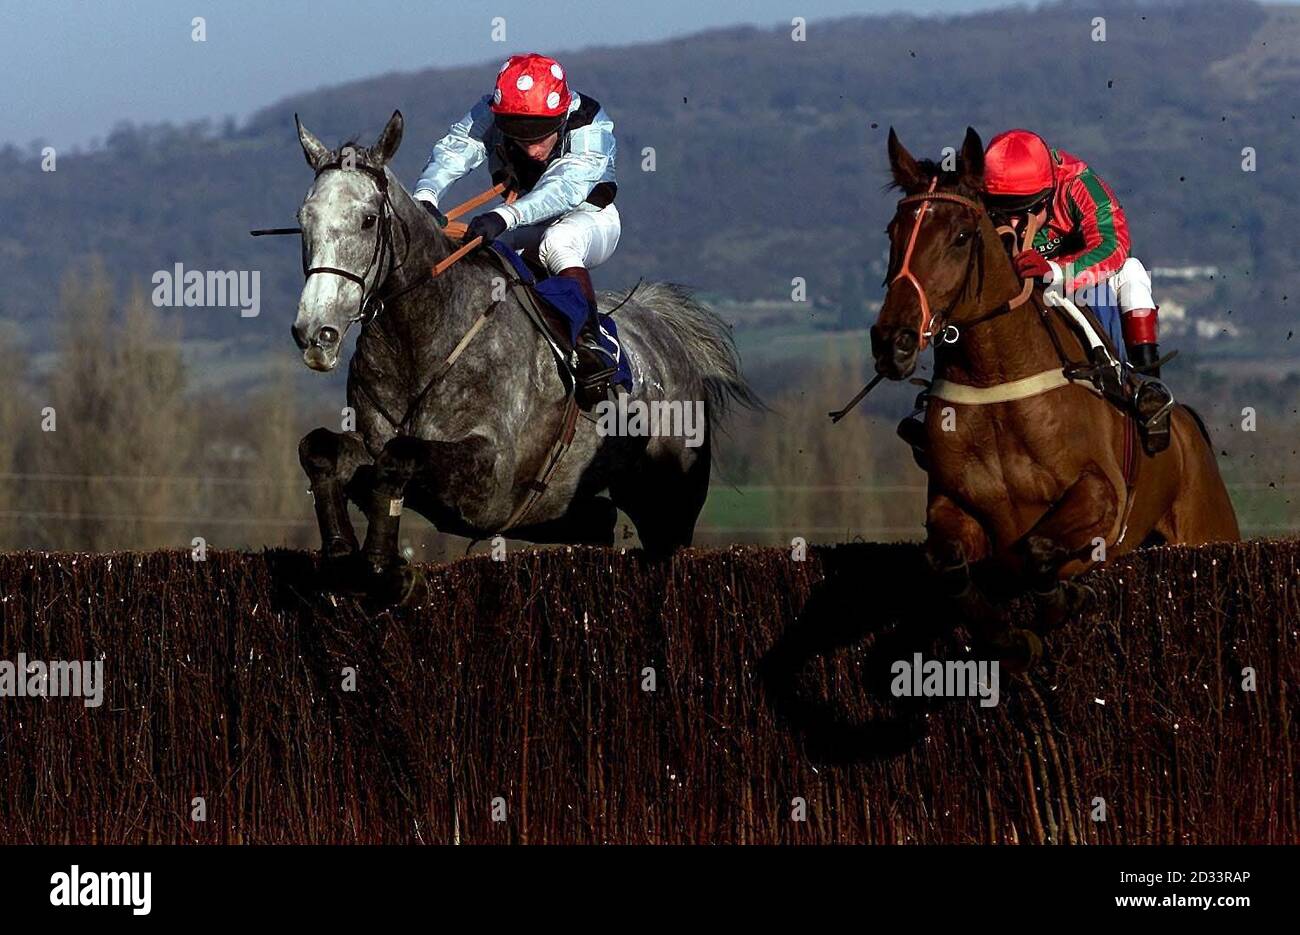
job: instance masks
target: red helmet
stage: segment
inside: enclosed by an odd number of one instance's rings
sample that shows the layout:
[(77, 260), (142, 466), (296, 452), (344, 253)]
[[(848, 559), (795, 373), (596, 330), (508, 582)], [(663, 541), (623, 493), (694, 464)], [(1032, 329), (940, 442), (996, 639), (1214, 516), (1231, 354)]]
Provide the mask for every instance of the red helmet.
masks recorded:
[(535, 53), (512, 56), (501, 68), (496, 82), (491, 109), (496, 116), (495, 122), (505, 135), (523, 141), (533, 141), (545, 138), (562, 126), (572, 99), (563, 68), (552, 58)]
[(1048, 193), (1054, 186), (1054, 168), (1050, 150), (1041, 137), (1030, 131), (1022, 129), (1012, 129), (993, 138), (987, 147), (984, 168), (984, 188), (986, 194), (998, 198), (1012, 198), (1035, 199)]

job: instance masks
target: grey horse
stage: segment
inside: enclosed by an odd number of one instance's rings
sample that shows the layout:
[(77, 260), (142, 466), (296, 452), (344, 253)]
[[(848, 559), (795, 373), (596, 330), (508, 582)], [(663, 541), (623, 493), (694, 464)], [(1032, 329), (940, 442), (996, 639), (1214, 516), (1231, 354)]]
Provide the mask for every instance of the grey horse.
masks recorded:
[[(712, 431), (729, 404), (760, 405), (745, 382), (727, 324), (680, 286), (656, 282), (620, 295), (601, 295), (601, 308), (618, 305), (618, 333), (635, 375), (635, 401), (702, 403), (706, 417), (703, 444), (672, 435), (651, 436), (602, 432), (593, 418), (579, 418), (570, 445), (542, 490), (537, 490), (538, 466), (551, 455), (566, 412), (566, 384), (555, 354), (512, 291), (503, 289), (503, 268), (483, 250), (476, 250), (435, 277), (429, 270), (459, 247), (439, 228), (387, 167), (402, 139), (403, 118), (395, 111), (373, 146), (330, 149), (299, 123), (299, 142), (316, 177), (299, 211), (306, 279), (292, 331), (307, 366), (325, 372), (336, 367), (347, 330), (361, 324), (348, 375), (347, 398), (355, 417), (355, 431), (314, 430), (302, 439), (298, 453), (313, 494), (328, 578), (395, 601), (410, 596), (414, 577), (398, 553), (398, 528), (403, 507), (415, 509), (442, 531), (479, 540), (501, 533), (530, 542), (609, 545), (614, 542), (617, 507), (631, 517), (645, 551), (660, 557), (689, 544), (709, 486)], [(369, 520), (365, 542), (360, 546), (347, 513), (352, 499)], [(528, 513), (508, 527), (528, 498)]]

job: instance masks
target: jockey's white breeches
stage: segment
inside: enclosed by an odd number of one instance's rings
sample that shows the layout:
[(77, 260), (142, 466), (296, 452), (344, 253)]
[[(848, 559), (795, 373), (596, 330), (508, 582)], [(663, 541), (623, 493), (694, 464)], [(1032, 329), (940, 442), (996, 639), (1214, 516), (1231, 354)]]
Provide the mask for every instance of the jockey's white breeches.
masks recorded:
[(1116, 295), (1122, 314), (1126, 315), (1136, 309), (1152, 309), (1156, 308), (1152, 293), (1151, 278), (1141, 261), (1130, 256), (1109, 280), (1109, 285)]
[(612, 203), (603, 208), (585, 203), (552, 221), (514, 229), (502, 235), (501, 239), (518, 252), (527, 252), (537, 259), (552, 274), (574, 267), (594, 268), (609, 259), (615, 251), (621, 232), (621, 220), (616, 206)]

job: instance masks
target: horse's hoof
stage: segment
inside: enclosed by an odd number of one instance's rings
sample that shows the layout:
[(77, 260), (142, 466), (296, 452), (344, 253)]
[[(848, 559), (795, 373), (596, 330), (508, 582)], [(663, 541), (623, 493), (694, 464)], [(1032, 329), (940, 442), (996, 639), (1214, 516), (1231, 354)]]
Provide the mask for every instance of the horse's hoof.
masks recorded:
[(1096, 591), (1090, 586), (1071, 581), (1067, 581), (1062, 584), (1065, 594), (1065, 600), (1069, 616), (1075, 617), (1084, 615), (1096, 608), (1098, 599)]
[(1012, 673), (1023, 673), (1033, 668), (1041, 659), (1043, 652), (1042, 640), (1034, 633), (1026, 629), (1016, 629), (1007, 632), (998, 642), (1000, 653), (1000, 664)]
[(1031, 626), (1036, 633), (1048, 633), (1062, 628), (1070, 621), (1078, 618), (1095, 606), (1096, 594), (1090, 587), (1070, 581), (1066, 581), (1058, 584), (1054, 591), (1036, 596), (1036, 613)]
[(321, 554), (320, 575), (323, 590), (341, 593), (362, 594), (367, 591), (367, 566), (359, 552), (353, 551), (331, 555)]
[(384, 608), (415, 603), (422, 592), (423, 578), (412, 566), (402, 560), (385, 566), (377, 571), (371, 567), (366, 589), (367, 600), (374, 606)]

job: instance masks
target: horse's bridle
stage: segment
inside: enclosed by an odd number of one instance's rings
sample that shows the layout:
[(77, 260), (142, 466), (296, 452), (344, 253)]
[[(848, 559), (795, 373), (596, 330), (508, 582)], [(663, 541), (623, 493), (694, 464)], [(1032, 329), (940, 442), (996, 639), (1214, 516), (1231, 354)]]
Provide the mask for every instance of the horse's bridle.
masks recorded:
[[(339, 276), (357, 284), (361, 291), (357, 313), (349, 322), (360, 322), (363, 327), (383, 310), (385, 297), (379, 294), (381, 287), (393, 273), (402, 267), (405, 257), (399, 262), (394, 248), (392, 219), (396, 217), (402, 228), (404, 244), (409, 252), (410, 235), (406, 224), (396, 213), (392, 205), (386, 171), (359, 164), (349, 164), (337, 159), (316, 169), (316, 179), (325, 172), (336, 169), (362, 171), (374, 181), (382, 199), (376, 223), (375, 246), (368, 264), (361, 275), (340, 268), (327, 266), (307, 267), (305, 253), (303, 259), (304, 278), (320, 273)], [(373, 270), (377, 272), (373, 288), (367, 288), (366, 280)], [(422, 277), (397, 294), (409, 291), (423, 281)], [(386, 263), (389, 267), (381, 274), (377, 273)]]
[[(951, 311), (951, 305), (939, 315), (933, 314), (924, 286), (910, 270), (910, 264), (923, 222), (929, 211), (929, 203), (936, 201), (951, 202), (971, 209), (982, 215), (985, 209), (976, 201), (954, 193), (936, 191), (938, 176), (931, 179), (929, 189), (925, 192), (905, 197), (899, 201), (898, 208), (913, 204), (921, 205), (917, 210), (913, 227), (898, 270), (889, 282), (890, 287), (901, 280), (909, 282), (917, 292), (921, 313), (921, 319), (918, 331), (918, 352), (923, 351), (926, 345), (935, 335), (935, 329)], [(939, 333), (947, 340), (945, 329)], [(972, 257), (976, 248), (972, 245)]]
[[(901, 280), (909, 282), (917, 292), (922, 317), (918, 330), (918, 352), (923, 351), (927, 343), (937, 335), (946, 343), (954, 343), (959, 336), (955, 325), (945, 324), (945, 320), (951, 312), (957, 297), (939, 314), (932, 312), (925, 288), (910, 269), (910, 264), (923, 222), (929, 211), (929, 203), (939, 201), (953, 203), (974, 211), (979, 218), (988, 213), (982, 203), (952, 192), (937, 191), (938, 176), (932, 178), (927, 191), (905, 197), (898, 202), (898, 209), (914, 203), (919, 205), (913, 227), (898, 270), (888, 281), (889, 287)], [(1014, 309), (1025, 303), (1032, 292), (1034, 281), (1030, 279), (1025, 281), (1021, 294), (1006, 305), (967, 324), (974, 325), (996, 314)], [(969, 279), (969, 269), (980, 246), (978, 241), (974, 241), (965, 279)], [(1026, 229), (1025, 244), (1031, 244), (1037, 225), (1032, 224)], [(1011, 228), (998, 228), (1000, 234), (1008, 231), (1015, 235)]]

